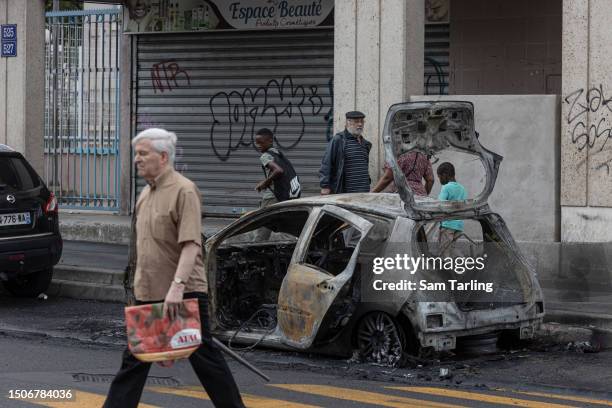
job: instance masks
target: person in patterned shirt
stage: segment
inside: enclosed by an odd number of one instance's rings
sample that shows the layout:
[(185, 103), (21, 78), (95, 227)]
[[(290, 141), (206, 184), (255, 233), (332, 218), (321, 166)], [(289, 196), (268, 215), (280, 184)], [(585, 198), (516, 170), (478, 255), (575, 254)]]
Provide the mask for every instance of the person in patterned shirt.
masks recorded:
[[(431, 163), (425, 154), (416, 151), (412, 151), (400, 155), (397, 161), (399, 167), (402, 171), (406, 178), (410, 187), (416, 195), (427, 196), (431, 192), (434, 182), (434, 177)], [(398, 192), (393, 179), (393, 174), (389, 165), (385, 163), (384, 170), (384, 174), (373, 188), (371, 192), (379, 192), (384, 191), (390, 185), (392, 186), (385, 191), (389, 192)], [(425, 179), (425, 185), (422, 184)]]

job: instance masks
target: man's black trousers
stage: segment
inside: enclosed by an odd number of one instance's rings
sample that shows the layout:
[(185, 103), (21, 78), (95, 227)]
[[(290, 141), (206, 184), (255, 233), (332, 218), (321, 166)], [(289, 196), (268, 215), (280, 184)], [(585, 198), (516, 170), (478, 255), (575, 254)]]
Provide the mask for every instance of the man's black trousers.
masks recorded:
[[(202, 331), (202, 344), (189, 358), (190, 363), (215, 407), (224, 408), (244, 407), (238, 388), (220, 350), (213, 344), (209, 328), (208, 313), (208, 298), (206, 293), (186, 293), (183, 298), (198, 298)], [(104, 408), (136, 408), (140, 400), (151, 364), (139, 361), (126, 349), (123, 354), (123, 358), (121, 368), (111, 384)], [(137, 304), (152, 303), (157, 302), (137, 302)]]

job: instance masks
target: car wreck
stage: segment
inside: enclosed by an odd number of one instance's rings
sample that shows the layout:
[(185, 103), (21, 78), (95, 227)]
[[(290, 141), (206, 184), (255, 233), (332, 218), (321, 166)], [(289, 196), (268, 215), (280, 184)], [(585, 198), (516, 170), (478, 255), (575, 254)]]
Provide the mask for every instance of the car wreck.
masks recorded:
[[(474, 128), (473, 105), (468, 102), (415, 102), (393, 105), (387, 114), (383, 138), (387, 162), (393, 171), (398, 194), (381, 193), (343, 194), (290, 200), (248, 213), (207, 240), (205, 266), (209, 284), (211, 331), (217, 336), (235, 344), (254, 345), (348, 356), (356, 349), (363, 360), (390, 365), (402, 364), (403, 357), (428, 349), (439, 351), (455, 349), (459, 341), (477, 336), (510, 334), (522, 339), (531, 338), (544, 316), (543, 296), (533, 269), (521, 253), (501, 216), (490, 210), (487, 200), (493, 189), (502, 157), (484, 148), (480, 143)], [(396, 162), (399, 155), (416, 150), (432, 157), (449, 148), (479, 158), (486, 174), (483, 192), (464, 201), (442, 201), (414, 195)], [(475, 258), (486, 259), (477, 272), (449, 271), (436, 266), (424, 271), (425, 261), (441, 254), (435, 235), (439, 222), (450, 219), (463, 219), (467, 229), (455, 242), (458, 250)], [(377, 259), (396, 259), (407, 256), (424, 261), (410, 271), (389, 261), (384, 273), (373, 272)], [(428, 287), (415, 286), (410, 290), (397, 290), (396, 283), (409, 281), (426, 275)], [(393, 290), (378, 291), (381, 281), (394, 284)], [(444, 290), (451, 279), (463, 290)], [(490, 292), (478, 287), (480, 281), (492, 282)]]

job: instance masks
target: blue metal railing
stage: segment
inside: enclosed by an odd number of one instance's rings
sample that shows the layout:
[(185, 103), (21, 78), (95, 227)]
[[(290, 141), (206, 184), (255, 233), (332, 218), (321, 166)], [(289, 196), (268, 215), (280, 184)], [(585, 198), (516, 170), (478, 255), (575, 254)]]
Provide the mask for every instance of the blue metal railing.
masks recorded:
[(92, 209), (118, 211), (120, 206), (120, 64), (120, 54), (122, 26), (122, 9), (104, 9), (54, 12), (46, 13), (46, 79), (44, 151), (45, 155), (45, 178), (49, 187), (55, 194), (62, 208)]

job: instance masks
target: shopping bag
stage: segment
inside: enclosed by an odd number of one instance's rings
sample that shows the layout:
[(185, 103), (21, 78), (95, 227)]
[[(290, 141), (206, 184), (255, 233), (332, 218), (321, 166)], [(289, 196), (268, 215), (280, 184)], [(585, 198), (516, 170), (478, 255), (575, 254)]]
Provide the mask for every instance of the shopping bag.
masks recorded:
[(201, 344), (201, 328), (198, 299), (194, 298), (184, 300), (177, 317), (171, 321), (168, 316), (163, 314), (163, 303), (159, 303), (125, 307), (125, 315), (127, 330), (128, 349), (139, 360), (145, 362), (155, 362), (175, 360), (189, 357)]

